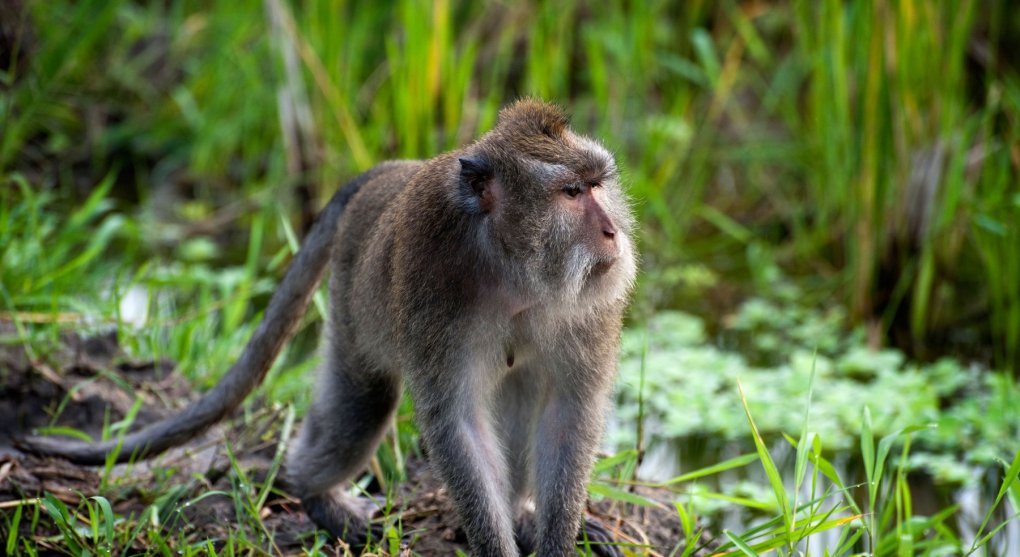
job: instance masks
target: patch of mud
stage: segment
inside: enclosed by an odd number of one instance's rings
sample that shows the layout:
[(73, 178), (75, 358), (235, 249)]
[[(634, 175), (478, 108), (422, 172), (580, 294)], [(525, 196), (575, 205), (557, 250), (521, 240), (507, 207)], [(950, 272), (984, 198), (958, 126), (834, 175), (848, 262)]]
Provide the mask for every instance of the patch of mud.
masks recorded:
[[(186, 380), (174, 372), (171, 362), (133, 362), (124, 357), (117, 344), (116, 337), (112, 334), (84, 339), (69, 334), (61, 337), (56, 348), (44, 358), (33, 359), (18, 347), (0, 347), (0, 435), (0, 457), (12, 454), (14, 437), (44, 427), (72, 427), (92, 436), (100, 435), (104, 422), (113, 423), (125, 417), (139, 396), (143, 401), (134, 423), (141, 425), (153, 422), (170, 414), (191, 396), (192, 392)], [(6, 328), (0, 322), (0, 334)]]
[[(300, 508), (298, 501), (280, 490), (278, 480), (260, 511), (261, 525), (237, 509), (250, 505), (274, 470), (273, 461), (281, 449), (280, 434), (285, 412), (281, 409), (261, 407), (183, 446), (145, 462), (115, 466), (104, 483), (101, 468), (75, 466), (62, 460), (21, 454), (13, 445), (13, 439), (42, 427), (72, 427), (94, 436), (101, 433), (103, 424), (121, 421), (139, 398), (143, 401), (132, 427), (150, 423), (173, 413), (195, 397), (186, 380), (176, 372), (171, 362), (134, 362), (122, 353), (113, 334), (84, 339), (68, 334), (42, 361), (33, 359), (17, 346), (0, 346), (0, 520), (22, 501), (50, 493), (74, 509), (84, 497), (103, 495), (119, 514), (136, 517), (159, 508), (158, 520), (173, 542), (211, 540), (219, 548), (225, 539), (243, 531), (248, 540), (257, 540), (269, 554), (298, 555), (321, 535)], [(394, 499), (400, 507), (389, 514), (400, 517), (402, 533), (400, 555), (449, 556), (457, 549), (467, 552), (466, 538), (445, 490), (426, 464), (415, 459), (407, 464), (408, 479), (397, 485)], [(683, 535), (668, 490), (639, 489), (638, 494), (661, 503), (661, 508), (639, 507), (609, 500), (588, 505), (589, 514), (599, 519), (621, 541), (648, 547), (632, 551), (637, 555), (669, 555)], [(40, 539), (57, 532), (44, 524), (29, 532), (23, 520), (21, 536)], [(343, 546), (326, 544), (326, 552), (343, 556)], [(0, 333), (10, 332), (10, 324), (0, 321)], [(144, 540), (136, 540), (134, 550), (145, 550)], [(708, 554), (707, 547), (696, 554)]]

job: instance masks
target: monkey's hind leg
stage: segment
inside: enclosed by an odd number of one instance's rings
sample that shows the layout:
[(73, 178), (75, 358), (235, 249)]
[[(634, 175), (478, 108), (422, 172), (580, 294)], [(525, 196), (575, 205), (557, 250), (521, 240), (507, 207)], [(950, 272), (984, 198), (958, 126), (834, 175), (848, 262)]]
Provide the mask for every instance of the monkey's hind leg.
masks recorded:
[(300, 499), (307, 514), (318, 526), (356, 548), (364, 547), (370, 538), (376, 542), (382, 538), (382, 527), (370, 523), (370, 505), (343, 492), (342, 485), (364, 469), (386, 430), (400, 397), (401, 383), (398, 377), (378, 371), (352, 366), (347, 362), (336, 362), (323, 371), (317, 385), (317, 392), (297, 440), (288, 455), (286, 473), (288, 485)]

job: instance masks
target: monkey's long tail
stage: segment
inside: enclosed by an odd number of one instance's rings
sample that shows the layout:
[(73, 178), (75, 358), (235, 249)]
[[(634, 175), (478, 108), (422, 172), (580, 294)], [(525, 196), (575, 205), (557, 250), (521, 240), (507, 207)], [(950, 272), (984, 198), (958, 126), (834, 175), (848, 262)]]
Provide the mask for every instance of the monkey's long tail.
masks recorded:
[(323, 275), (338, 228), (340, 217), (347, 203), (373, 172), (369, 171), (339, 190), (321, 212), (289, 267), (282, 282), (271, 298), (262, 320), (238, 359), (218, 383), (180, 413), (120, 438), (93, 444), (56, 437), (30, 436), (16, 440), (17, 446), (27, 452), (63, 457), (77, 464), (104, 465), (109, 454), (117, 450), (116, 463), (150, 457), (188, 441), (213, 425), (235, 410), (252, 390), (260, 384), (283, 347), (292, 337)]

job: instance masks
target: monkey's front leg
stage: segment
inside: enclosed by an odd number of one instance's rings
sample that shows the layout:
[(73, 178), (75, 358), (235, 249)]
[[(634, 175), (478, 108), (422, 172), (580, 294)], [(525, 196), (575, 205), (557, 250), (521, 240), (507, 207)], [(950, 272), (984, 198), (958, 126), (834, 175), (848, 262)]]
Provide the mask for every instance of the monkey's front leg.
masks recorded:
[[(602, 433), (607, 394), (601, 389), (593, 389), (585, 396), (581, 393), (554, 393), (540, 417), (536, 446), (538, 556), (558, 557), (574, 555), (586, 496), (586, 486), (590, 473), (596, 448)], [(612, 546), (596, 546), (595, 542), (608, 542), (608, 536), (589, 535), (596, 555), (621, 555), (619, 548)]]
[(456, 384), (415, 385), (416, 381), (411, 380), (419, 422), (432, 463), (447, 487), (460, 515), (474, 555), (478, 557), (515, 557), (519, 554), (513, 534), (513, 519), (509, 503), (509, 484), (505, 461), (492, 426), (489, 398), (468, 380), (472, 375), (466, 372), (458, 376), (463, 380)]

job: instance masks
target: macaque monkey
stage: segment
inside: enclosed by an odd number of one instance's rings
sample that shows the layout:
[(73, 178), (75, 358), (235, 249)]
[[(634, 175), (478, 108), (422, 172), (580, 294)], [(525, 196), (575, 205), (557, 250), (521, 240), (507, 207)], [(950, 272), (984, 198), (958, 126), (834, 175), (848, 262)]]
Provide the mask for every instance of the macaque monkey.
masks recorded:
[[(502, 110), (494, 129), (469, 146), (427, 161), (388, 161), (366, 172), (336, 194), (313, 227), (240, 358), (223, 380), (180, 414), (114, 441), (90, 444), (35, 437), (21, 441), (27, 449), (96, 465), (119, 446), (118, 461), (153, 455), (188, 440), (233, 411), (264, 376), (299, 321), (330, 257), (330, 307), (323, 345), (323, 359), (311, 408), (285, 463), (286, 484), (316, 524), (356, 546), (374, 533), (364, 504), (341, 488), (364, 469), (391, 421), (405, 384), (414, 400), (416, 419), (432, 465), (449, 490), (475, 556), (515, 556), (536, 551), (540, 557), (572, 556), (579, 537), (602, 543), (612, 540), (596, 522), (582, 518), (587, 482), (602, 431), (616, 369), (622, 317), (636, 273), (636, 250), (631, 238), (634, 223), (613, 157), (599, 143), (571, 132), (561, 110), (536, 100), (521, 100)], [(615, 545), (594, 545), (598, 555), (620, 555)]]

